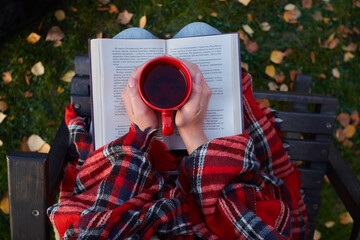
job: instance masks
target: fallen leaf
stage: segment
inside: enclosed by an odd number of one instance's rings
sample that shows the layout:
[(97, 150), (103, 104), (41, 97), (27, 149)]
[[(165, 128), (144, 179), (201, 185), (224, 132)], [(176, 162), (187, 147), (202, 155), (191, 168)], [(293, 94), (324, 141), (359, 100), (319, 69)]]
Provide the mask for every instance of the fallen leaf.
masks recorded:
[(116, 5), (115, 4), (111, 4), (110, 3), (108, 12), (111, 14), (114, 14), (112, 13), (117, 14), (119, 13), (119, 11)]
[(166, 33), (165, 35), (165, 39), (166, 37), (167, 39), (171, 37), (171, 34), (170, 33)]
[(325, 183), (330, 183), (330, 181), (327, 175), (325, 174), (323, 179)]
[(312, 0), (302, 0), (302, 8), (306, 9), (307, 8), (311, 8), (312, 6)]
[(330, 18), (324, 17), (323, 20), (324, 23), (327, 24), (330, 22)]
[(239, 0), (237, 1), (245, 6), (247, 6), (249, 4), (251, 0)]
[(24, 136), (22, 139), (22, 141), (20, 145), (20, 151), (25, 152), (29, 152), (30, 150), (28, 144), (27, 145), (28, 138)]
[(200, 20), (204, 17), (202, 15), (198, 15), (198, 19)]
[(246, 25), (242, 25), (242, 27), (246, 33), (248, 33), (250, 35), (254, 34), (254, 32), (252, 28), (248, 25), (244, 24)]
[(41, 36), (33, 32), (31, 33), (30, 33), (26, 39), (28, 42), (34, 44), (40, 40)]
[(4, 141), (0, 140), (0, 147), (3, 146), (3, 142)]
[(239, 30), (238, 29), (239, 37), (240, 39), (244, 41), (248, 40), (248, 38), (244, 32), (245, 31)]
[(55, 11), (54, 15), (57, 20), (58, 21), (62, 21), (64, 20), (66, 16), (65, 17), (65, 12), (63, 10), (59, 9), (60, 10)]
[(328, 11), (334, 11), (334, 9), (332, 5), (328, 2), (325, 2), (324, 0), (325, 5), (324, 9)]
[(353, 33), (352, 30), (345, 26), (346, 25), (340, 24), (337, 29), (337, 33), (344, 38), (347, 38), (349, 34), (352, 34)]
[(44, 66), (43, 66), (42, 62), (38, 61), (40, 62), (38, 62), (31, 68), (31, 72), (36, 76), (39, 76), (44, 74), (45, 70)]
[(347, 62), (354, 58), (356, 56), (350, 52), (346, 52), (344, 55), (344, 61)]
[(73, 12), (77, 12), (78, 10), (78, 9), (72, 6), (70, 6), (70, 10)]
[(30, 76), (29, 75), (25, 75), (25, 81), (28, 86), (30, 85)]
[(54, 42), (53, 45), (55, 47), (60, 47), (62, 45), (62, 41), (58, 40)]
[(160, 3), (159, 3), (155, 5), (159, 6), (157, 7), (162, 7), (164, 5)]
[(104, 5), (105, 5), (109, 4), (111, 0), (99, 0), (100, 3)]
[(274, 91), (275, 91), (280, 87), (274, 82), (269, 82), (268, 84), (269, 90)]
[(0, 113), (0, 123), (4, 122), (3, 121), (7, 116), (7, 115), (1, 112)]
[(353, 26), (353, 30), (355, 33), (359, 35), (360, 33), (360, 31), (357, 27)]
[(344, 133), (347, 138), (351, 138), (355, 135), (356, 131), (356, 129), (354, 125), (350, 124), (346, 126), (343, 130)]
[(332, 75), (336, 78), (340, 78), (340, 73), (338, 69), (339, 68), (333, 68), (332, 71)]
[(75, 75), (75, 71), (73, 70), (71, 70), (65, 73), (65, 74), (61, 79), (62, 81), (70, 83), (72, 79)]
[(285, 76), (283, 72), (279, 72), (281, 73), (275, 75), (275, 81), (279, 84), (284, 82), (285, 78)]
[(17, 61), (18, 61), (19, 64), (23, 64), (23, 58), (21, 57), (19, 57)]
[(359, 122), (359, 114), (357, 110), (354, 110), (351, 115), (350, 117), (352, 121), (352, 124), (355, 126), (357, 126)]
[(7, 103), (4, 101), (0, 101), (0, 111), (3, 112), (7, 111), (8, 107)]
[(355, 43), (351, 43), (347, 46), (344, 46), (341, 48), (345, 51), (355, 52), (357, 49), (357, 44)]
[(46, 124), (49, 126), (55, 126), (56, 122), (55, 124), (55, 121), (51, 120)]
[(267, 99), (256, 99), (256, 101), (260, 104), (265, 107), (270, 107), (270, 101)]
[(249, 67), (248, 63), (242, 62), (241, 61), (241, 66), (247, 73), (249, 71)]
[(347, 139), (343, 142), (343, 146), (347, 147), (352, 148), (354, 144), (353, 142)]
[(342, 129), (337, 129), (336, 132), (336, 137), (339, 142), (341, 142), (345, 141), (346, 137)]
[(253, 15), (250, 13), (248, 13), (247, 16), (249, 22), (253, 22), (254, 20)]
[(30, 91), (25, 91), (24, 96), (26, 97), (24, 98), (29, 98), (33, 97), (33, 93)]
[(348, 224), (353, 223), (353, 220), (350, 214), (348, 213), (350, 212), (346, 212), (344, 213), (343, 213), (339, 215), (341, 225), (342, 224)]
[(295, 10), (296, 8), (296, 6), (294, 4), (290, 3), (286, 5), (285, 4), (284, 10), (289, 11)]
[(96, 11), (103, 11), (101, 12), (109, 11), (109, 7), (100, 7), (96, 9), (98, 10)]
[(283, 82), (280, 86), (280, 91), (286, 92), (289, 91), (289, 87), (284, 83)]
[(275, 78), (276, 72), (274, 65), (270, 65), (266, 66), (265, 72), (269, 77), (274, 78)]
[(328, 77), (323, 73), (319, 74), (318, 73), (317, 77), (322, 79), (326, 79)]
[[(290, 10), (286, 10), (283, 14), (283, 18), (285, 22), (290, 23), (297, 23), (297, 19), (301, 16), (301, 13), (299, 9), (294, 5), (294, 9)], [(292, 8), (287, 8), (290, 9)], [(289, 3), (288, 5), (290, 5)]]
[(271, 29), (271, 25), (267, 22), (264, 22), (259, 25), (261, 25), (261, 29), (264, 31), (269, 31)]
[(96, 36), (96, 38), (103, 38), (103, 33), (102, 32), (98, 32)]
[(282, 52), (277, 50), (273, 50), (271, 53), (270, 59), (273, 63), (280, 64), (282, 62), (284, 55), (284, 53)]
[(116, 21), (119, 25), (119, 23), (125, 25), (129, 23), (132, 18), (134, 14), (132, 13), (130, 13), (126, 10), (122, 11), (124, 12), (119, 13), (119, 14)]
[(312, 63), (315, 63), (316, 61), (315, 51), (314, 53), (313, 50), (310, 54)]
[(313, 240), (317, 240), (321, 239), (321, 232), (315, 229), (314, 233)]
[(257, 52), (259, 49), (258, 44), (254, 41), (252, 41), (248, 39), (243, 43), (245, 44), (245, 48), (248, 52), (252, 54), (253, 53)]
[(323, 19), (322, 12), (321, 11), (317, 11), (312, 15), (314, 20), (317, 21), (322, 21)]
[(328, 221), (324, 224), (326, 227), (327, 228), (331, 228), (335, 225), (335, 221)]
[(2, 75), (3, 82), (5, 85), (11, 82), (12, 82), (12, 76), (10, 71), (6, 71), (8, 72), (3, 72), (3, 77)]
[(210, 15), (210, 16), (215, 17), (219, 16), (218, 15), (218, 13), (216, 12), (212, 12)]
[(42, 145), (38, 151), (38, 152), (43, 153), (49, 153), (51, 147), (50, 146), (48, 143), (46, 143)]
[(9, 199), (8, 192), (6, 192), (2, 198), (1, 202), (0, 203), (0, 208), (4, 213), (8, 215), (9, 213), (10, 208), (9, 207)]
[(62, 40), (65, 36), (65, 35), (60, 28), (61, 27), (55, 26), (54, 26), (50, 28), (46, 37), (45, 41), (57, 41)]
[(30, 151), (35, 152), (39, 150), (42, 146), (43, 144), (44, 146), (45, 142), (40, 136), (34, 134), (32, 135), (28, 138), (28, 139), (27, 143), (29, 147)]
[(302, 74), (302, 71), (300, 70), (291, 70), (290, 73), (290, 80), (293, 82), (294, 81), (297, 74)]
[(285, 52), (283, 52), (284, 57), (286, 57), (292, 53), (294, 51), (291, 49), (286, 49)]
[(57, 92), (60, 94), (64, 92), (64, 87), (63, 89), (60, 85), (59, 87), (58, 85)]
[(345, 113), (340, 113), (337, 117), (337, 119), (341, 125), (341, 126), (346, 127), (348, 124), (349, 126), (350, 120), (351, 119), (349, 114)]
[(145, 15), (141, 17), (139, 21), (139, 27), (144, 29), (146, 25), (147, 20), (146, 15)]

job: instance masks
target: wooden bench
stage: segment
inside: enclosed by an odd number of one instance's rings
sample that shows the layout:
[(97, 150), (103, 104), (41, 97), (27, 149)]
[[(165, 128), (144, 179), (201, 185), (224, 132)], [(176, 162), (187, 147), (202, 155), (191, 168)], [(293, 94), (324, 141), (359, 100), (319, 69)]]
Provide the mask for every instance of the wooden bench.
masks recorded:
[[(301, 178), (303, 182), (302, 191), (308, 213), (310, 230), (309, 239), (312, 239), (321, 202), (321, 189), (325, 173), (354, 220), (353, 228), (350, 239), (360, 239), (360, 182), (331, 143), (333, 137), (334, 125), (336, 117), (337, 99), (330, 96), (309, 93), (311, 82), (311, 77), (304, 75), (297, 75), (292, 92), (254, 91), (255, 99), (267, 99), (273, 102), (282, 102), (278, 106), (282, 106), (287, 111), (278, 111), (277, 115), (282, 121), (281, 125), (285, 135), (284, 143), (289, 146), (287, 150), (292, 161), (298, 163), (298, 167), (301, 171)], [(49, 154), (22, 152), (9, 152), (7, 156), (8, 162), (8, 177), (9, 189), (11, 233), (12, 239), (48, 239), (50, 235), (50, 224), (46, 214), (46, 208), (55, 203), (64, 167), (68, 160), (74, 157), (74, 145), (69, 142), (69, 133), (63, 120), (58, 130)], [(85, 116), (90, 116), (89, 60), (87, 56), (77, 56), (75, 60), (75, 75), (72, 80), (71, 91), (71, 99), (78, 114)]]

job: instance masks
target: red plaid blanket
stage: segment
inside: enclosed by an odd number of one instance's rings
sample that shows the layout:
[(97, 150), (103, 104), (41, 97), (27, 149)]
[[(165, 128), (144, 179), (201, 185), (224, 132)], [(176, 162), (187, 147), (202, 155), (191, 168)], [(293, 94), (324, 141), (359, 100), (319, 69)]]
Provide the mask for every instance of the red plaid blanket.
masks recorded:
[(139, 130), (136, 126), (132, 126), (128, 134), (91, 153), (92, 146), (82, 118), (76, 117), (70, 107), (66, 112), (66, 121), (79, 154), (79, 160), (70, 164), (66, 171), (67, 178), (63, 183), (60, 203), (48, 209), (49, 218), (64, 239), (148, 239), (154, 235), (168, 239), (305, 239), (307, 234), (307, 220), (305, 208), (300, 192), (299, 174), (290, 162), (276, 129), (276, 124), (271, 111), (258, 104), (253, 98), (250, 75), (244, 73), (242, 77), (243, 81), (243, 101), (246, 133), (239, 135), (215, 139), (201, 146), (190, 155), (180, 160), (171, 156), (164, 145), (158, 140), (153, 132)]

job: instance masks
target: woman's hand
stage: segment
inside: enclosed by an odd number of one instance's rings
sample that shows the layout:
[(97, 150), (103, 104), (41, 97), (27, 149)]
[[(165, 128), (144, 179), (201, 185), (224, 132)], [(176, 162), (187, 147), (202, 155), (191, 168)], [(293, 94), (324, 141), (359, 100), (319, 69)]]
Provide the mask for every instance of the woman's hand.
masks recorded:
[(154, 129), (158, 127), (158, 119), (156, 113), (149, 107), (145, 103), (141, 98), (140, 94), (138, 90), (138, 82), (139, 76), (141, 71), (145, 64), (143, 64), (136, 68), (129, 78), (128, 83), (124, 89), (122, 93), (122, 98), (126, 108), (127, 114), (131, 122), (135, 124), (143, 131), (148, 127), (150, 127), (150, 130)]
[(207, 84), (200, 70), (197, 65), (182, 59), (177, 59), (184, 63), (189, 70), (193, 81), (193, 86), (191, 94), (189, 100), (176, 112), (175, 123), (177, 127), (181, 137), (184, 142), (188, 152), (190, 154), (196, 149), (200, 146), (208, 141), (208, 140), (203, 130), (204, 120), (210, 98), (212, 94), (211, 88)]

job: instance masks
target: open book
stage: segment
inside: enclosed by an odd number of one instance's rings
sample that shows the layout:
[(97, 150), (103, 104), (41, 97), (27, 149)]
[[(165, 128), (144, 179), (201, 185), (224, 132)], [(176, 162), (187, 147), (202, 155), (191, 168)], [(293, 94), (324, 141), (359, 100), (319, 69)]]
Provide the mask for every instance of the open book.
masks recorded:
[[(97, 149), (128, 132), (130, 124), (121, 96), (123, 89), (127, 85), (128, 78), (134, 69), (147, 60), (166, 54), (185, 59), (198, 65), (213, 93), (208, 108), (205, 119), (204, 130), (209, 140), (220, 137), (243, 133), (242, 98), (241, 83), (240, 41), (237, 33), (193, 37), (172, 39), (92, 39), (89, 43), (91, 78), (92, 115), (95, 149)], [(175, 128), (174, 135), (163, 137), (165, 143), (170, 150), (186, 148)]]

